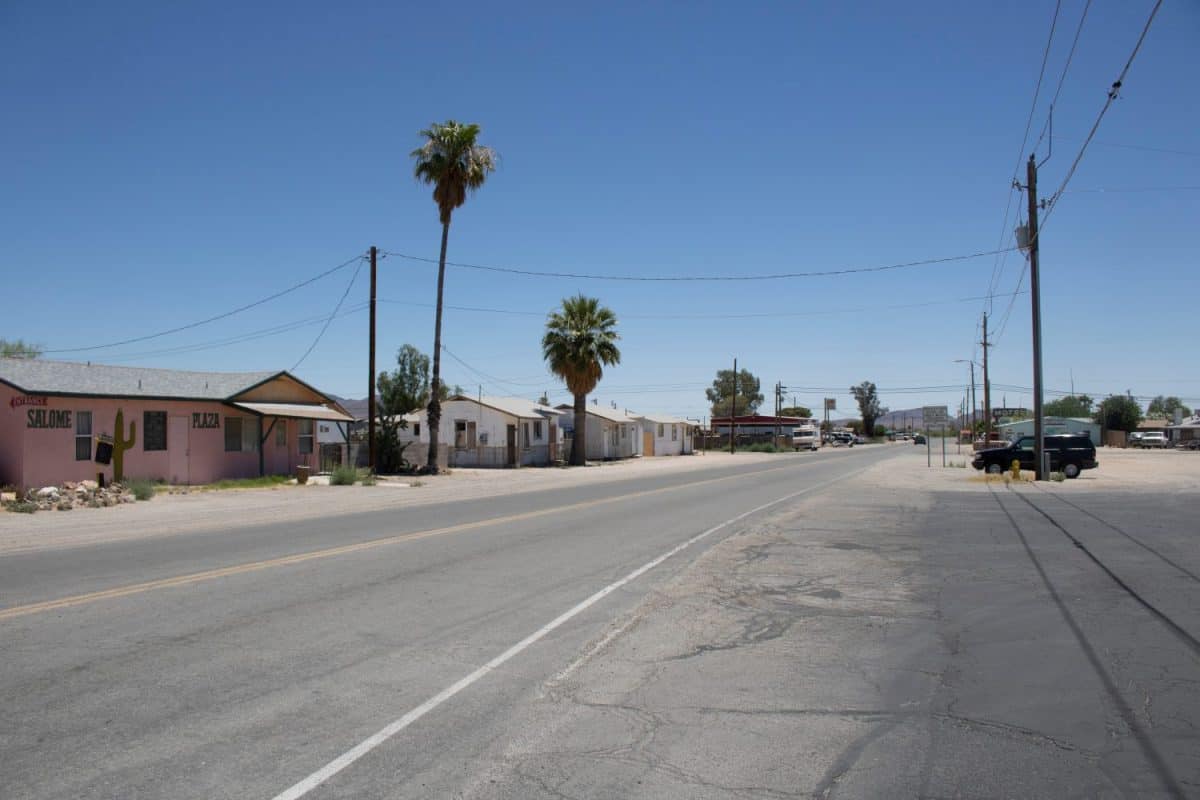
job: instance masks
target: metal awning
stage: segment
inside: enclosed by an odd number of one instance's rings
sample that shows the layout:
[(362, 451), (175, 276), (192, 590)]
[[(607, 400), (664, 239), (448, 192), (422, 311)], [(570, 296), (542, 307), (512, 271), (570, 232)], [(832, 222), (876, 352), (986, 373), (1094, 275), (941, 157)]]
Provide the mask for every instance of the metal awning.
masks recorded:
[(283, 403), (245, 402), (234, 402), (233, 405), (259, 415), (288, 418), (328, 420), (342, 422), (353, 422), (355, 418), (343, 412), (323, 405)]

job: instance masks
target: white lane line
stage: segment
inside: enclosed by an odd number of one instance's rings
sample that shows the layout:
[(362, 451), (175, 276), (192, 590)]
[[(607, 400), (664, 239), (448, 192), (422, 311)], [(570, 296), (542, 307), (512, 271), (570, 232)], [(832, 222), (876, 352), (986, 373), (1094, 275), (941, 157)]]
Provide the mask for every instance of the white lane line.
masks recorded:
[(436, 694), (346, 752), (276, 796), (272, 800), (298, 800), (446, 701), (487, 675), (559, 627), (618, 589), (626, 585), (680, 552), (716, 532), (757, 513), (797, 497), (828, 486), (845, 478), (841, 476), (789, 494), (749, 510), (720, 523), (688, 539), (600, 590), (557, 617), (466, 676)]

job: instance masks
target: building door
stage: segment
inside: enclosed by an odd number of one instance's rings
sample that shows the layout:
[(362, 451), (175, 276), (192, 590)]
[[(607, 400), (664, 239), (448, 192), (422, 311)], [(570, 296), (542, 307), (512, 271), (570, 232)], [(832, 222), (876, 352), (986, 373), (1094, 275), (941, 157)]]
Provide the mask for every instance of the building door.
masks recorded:
[(181, 416), (174, 416), (169, 418), (168, 431), (168, 467), (170, 484), (190, 484), (189, 418)]
[(643, 431), (643, 456), (655, 456), (654, 443), (654, 433), (650, 430)]
[(516, 425), (507, 425), (506, 466), (516, 466), (517, 460), (517, 429)]
[(551, 463), (555, 462), (558, 457), (558, 432), (557, 427), (554, 423), (550, 423), (548, 428), (549, 434), (548, 458)]

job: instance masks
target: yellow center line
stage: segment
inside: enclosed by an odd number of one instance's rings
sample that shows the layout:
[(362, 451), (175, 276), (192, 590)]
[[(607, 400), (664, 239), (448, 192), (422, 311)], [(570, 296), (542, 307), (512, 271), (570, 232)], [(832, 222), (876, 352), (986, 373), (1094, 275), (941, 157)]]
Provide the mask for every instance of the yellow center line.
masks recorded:
[(581, 510), (615, 502), (656, 495), (740, 478), (753, 477), (797, 466), (789, 464), (782, 466), (697, 481), (680, 485), (640, 491), (621, 495), (438, 528), (379, 538), (356, 543), (214, 569), (24, 605), (0, 609), (0, 621), (159, 590), (184, 586), (221, 578), (333, 557), (421, 539), (468, 531), (490, 526), (522, 521), (564, 512)]

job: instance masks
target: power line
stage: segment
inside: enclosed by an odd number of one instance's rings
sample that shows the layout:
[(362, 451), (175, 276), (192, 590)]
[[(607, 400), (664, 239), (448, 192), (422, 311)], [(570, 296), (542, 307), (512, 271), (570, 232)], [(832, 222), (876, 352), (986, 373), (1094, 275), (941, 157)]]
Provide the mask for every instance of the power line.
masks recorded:
[(1051, 196), (1049, 206), (1040, 224), (1043, 229), (1047, 221), (1056, 207), (1058, 198), (1065, 192), (1067, 186), (1074, 175), (1105, 115), (1119, 94), (1128, 73), (1162, 4), (1162, 0), (1157, 0), (1141, 32), (1133, 49), (1120, 73), (1109, 89), (1106, 100), (1082, 145), (1058, 189)]
[(281, 291), (261, 299), (226, 312), (198, 321), (155, 333), (109, 343), (72, 348), (61, 348), (44, 350), (43, 353), (48, 354), (91, 351), (110, 348), (154, 339), (191, 329), (233, 316), (284, 296), (313, 283), (348, 266), (357, 260), (361, 262), (362, 254), (356, 256), (334, 267)]
[[(327, 319), (327, 315), (322, 315), (305, 318), (220, 339), (146, 351), (121, 354), (111, 357), (106, 357), (106, 362), (117, 363), (162, 355), (196, 352), (230, 346), (286, 333), (305, 327), (320, 324)], [(350, 307), (341, 313), (339, 318), (364, 311), (368, 305), (364, 302)]]
[(1056, 105), (1071, 65), (1092, 0), (1087, 0), (1083, 10), (1066, 60), (1053, 98), (1050, 104), (1047, 119), (1037, 142), (1034, 147), (1035, 152), (1048, 131), (1052, 131), (1053, 110)]
[[(1107, 92), (1107, 98), (1089, 132), (1059, 187), (1049, 198), (1046, 211), (1039, 223), (1037, 235), (1040, 238), (1046, 224), (1057, 205), (1058, 199), (1066, 192), (1066, 188), (1072, 178), (1095, 135), (1105, 115), (1117, 97), (1127, 75), (1162, 4), (1162, 0), (1157, 0), (1149, 15), (1133, 49), (1120, 73)], [(1007, 323), (1007, 312), (996, 339), (998, 340), (1003, 332)]]
[[(985, 298), (985, 296), (971, 296), (955, 299), (915, 303), (872, 306), (849, 307), (802, 312), (757, 312), (737, 314), (712, 313), (680, 314), (623, 314), (619, 315), (622, 320), (703, 320), (726, 319), (781, 318), (833, 315), (837, 314), (900, 309), (920, 308), (961, 303), (974, 302)], [(490, 313), (507, 315), (545, 317), (548, 312), (486, 307), (445, 305), (444, 309), (481, 313)], [(435, 304), (387, 299), (378, 299), (380, 303), (428, 308), (434, 308)], [(1006, 297), (1011, 293), (1003, 293), (995, 296)]]
[(293, 365), (290, 370), (294, 372), (313, 350), (321, 340), (328, 329), (331, 322), (337, 315), (342, 305), (349, 294), (363, 266), (364, 260), (360, 258), (359, 263), (354, 272), (343, 293), (318, 334), (303, 355)]
[[(446, 261), (447, 266), (507, 274), (540, 277), (550, 277), (586, 280), (642, 282), (726, 282), (774, 280), (798, 278), (837, 276), (851, 274), (870, 273), (970, 260), (1018, 249), (1011, 247), (955, 256), (935, 258), (870, 267), (861, 267), (830, 270), (750, 275), (723, 275), (713, 276), (691, 275), (658, 276), (650, 275), (611, 275), (549, 271), (543, 271)], [(383, 251), (384, 255), (433, 264), (439, 263), (437, 259), (410, 255), (393, 251)]]
[[(1010, 184), (1016, 183), (1021, 163), (1023, 159), (1036, 109), (1061, 6), (1061, 0), (1057, 0), (1039, 71), (1023, 137), (1018, 152)], [(997, 256), (994, 262), (991, 276), (989, 280), (987, 295), (992, 295), (1000, 283), (1006, 258), (1001, 258), (1000, 254), (1008, 252), (1015, 248), (1000, 250), (1008, 231), (1008, 223), (1015, 186), (1010, 185), (1007, 201), (996, 252)], [(988, 312), (993, 310), (989, 299)]]
[(1098, 188), (1067, 190), (1063, 193), (1132, 193), (1147, 192), (1170, 191), (1193, 191), (1200, 190), (1200, 186), (1191, 185), (1175, 186), (1139, 187), (1113, 188)]

